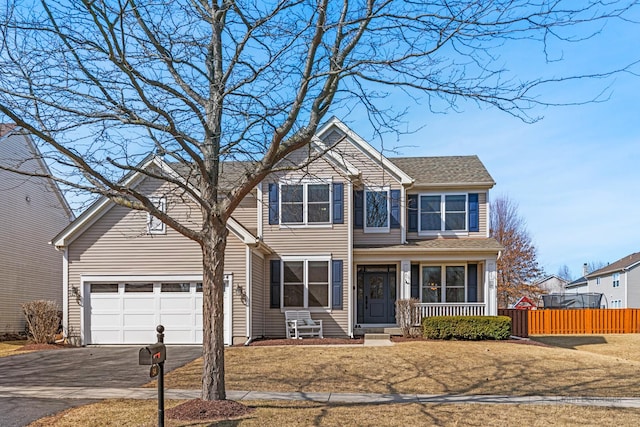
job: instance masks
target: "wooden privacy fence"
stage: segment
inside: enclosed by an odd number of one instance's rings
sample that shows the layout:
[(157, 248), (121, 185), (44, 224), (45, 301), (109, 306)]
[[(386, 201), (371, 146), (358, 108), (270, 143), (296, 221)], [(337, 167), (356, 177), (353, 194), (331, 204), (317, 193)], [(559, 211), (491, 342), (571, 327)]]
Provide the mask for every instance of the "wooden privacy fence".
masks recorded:
[(528, 334), (532, 335), (537, 334), (598, 334), (621, 333), (640, 333), (640, 309), (555, 309), (533, 310), (528, 311)]
[(510, 309), (498, 309), (498, 315), (502, 316), (506, 316), (510, 317), (512, 321), (511, 328), (511, 335), (525, 338), (529, 336), (528, 321), (528, 310)]

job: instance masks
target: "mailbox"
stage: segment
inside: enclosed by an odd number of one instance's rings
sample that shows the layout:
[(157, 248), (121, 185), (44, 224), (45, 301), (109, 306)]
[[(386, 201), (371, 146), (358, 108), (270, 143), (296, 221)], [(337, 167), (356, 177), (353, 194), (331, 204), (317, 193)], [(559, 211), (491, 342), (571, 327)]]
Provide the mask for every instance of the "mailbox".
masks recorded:
[(139, 365), (152, 365), (162, 363), (166, 360), (166, 346), (162, 343), (156, 343), (140, 349), (139, 352)]

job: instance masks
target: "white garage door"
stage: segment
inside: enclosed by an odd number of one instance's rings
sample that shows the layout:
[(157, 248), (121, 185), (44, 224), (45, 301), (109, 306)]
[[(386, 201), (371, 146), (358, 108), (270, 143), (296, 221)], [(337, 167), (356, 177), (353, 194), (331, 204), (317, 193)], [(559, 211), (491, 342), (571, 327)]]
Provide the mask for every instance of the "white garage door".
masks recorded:
[[(87, 344), (149, 344), (157, 341), (155, 327), (161, 323), (165, 328), (165, 344), (201, 344), (203, 340), (202, 291), (202, 282), (193, 282), (162, 280), (145, 280), (139, 278), (135, 280), (86, 283), (86, 290), (89, 297), (89, 309), (87, 335)], [(225, 344), (229, 345), (231, 341), (230, 327), (231, 311), (231, 275), (226, 275), (225, 280), (224, 311), (225, 316), (224, 327), (224, 336)]]

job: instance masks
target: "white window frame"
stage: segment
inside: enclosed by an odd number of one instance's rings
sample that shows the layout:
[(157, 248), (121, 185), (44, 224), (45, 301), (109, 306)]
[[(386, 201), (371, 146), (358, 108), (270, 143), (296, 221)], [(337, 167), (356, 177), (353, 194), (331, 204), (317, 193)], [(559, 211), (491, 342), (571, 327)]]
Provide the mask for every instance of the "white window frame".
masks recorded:
[[(280, 302), (281, 312), (298, 309), (305, 309), (311, 311), (330, 311), (332, 304), (332, 259), (330, 255), (318, 255), (314, 256), (282, 256), (280, 260)], [(309, 280), (308, 269), (309, 263), (314, 261), (327, 262), (328, 274), (328, 280), (327, 284), (328, 288), (328, 295), (327, 306), (319, 307), (309, 307), (308, 303), (309, 289)], [(303, 262), (303, 306), (298, 307), (294, 306), (284, 306), (284, 262)]]
[[(151, 214), (152, 213), (147, 212), (147, 234), (166, 234), (166, 224)], [(149, 199), (154, 206), (164, 213), (166, 213), (166, 197), (149, 197)]]
[[(333, 187), (331, 179), (305, 179), (303, 180), (294, 181), (288, 180), (280, 180), (278, 187), (278, 201), (279, 223), (281, 227), (291, 228), (296, 227), (327, 227), (332, 225), (333, 221)], [(317, 184), (327, 185), (329, 192), (329, 198), (328, 202), (329, 206), (329, 214), (327, 222), (309, 222), (308, 217), (308, 208), (309, 204), (308, 197), (308, 186), (311, 185), (319, 185)], [(285, 222), (282, 214), (283, 210), (282, 207), (283, 203), (282, 190), (282, 185), (292, 186), (301, 185), (303, 188), (303, 199), (302, 203), (303, 207), (303, 222)]]
[(612, 283), (614, 288), (619, 287), (620, 285), (620, 273), (616, 272), (617, 273), (613, 273), (612, 278)]
[[(469, 229), (469, 194), (467, 193), (447, 192), (449, 193), (418, 193), (418, 231), (419, 235), (468, 235)], [(465, 224), (464, 229), (456, 230), (446, 230), (446, 196), (464, 196), (465, 198), (464, 220)], [(427, 197), (430, 196), (440, 196), (440, 230), (422, 230), (422, 205), (421, 201), (422, 197)]]
[[(419, 279), (419, 299), (422, 304), (423, 302), (423, 268), (426, 267), (440, 267), (441, 281), (441, 294), (440, 301), (431, 303), (432, 304), (451, 303), (453, 304), (458, 303), (460, 304), (468, 302), (468, 263), (464, 262), (462, 263), (450, 262), (448, 263), (430, 263), (420, 264)], [(464, 301), (452, 302), (446, 301), (446, 292), (447, 288), (446, 279), (446, 267), (464, 267)]]
[[(390, 201), (390, 187), (388, 186), (375, 187), (374, 185), (369, 187), (365, 187), (363, 194), (363, 229), (365, 233), (389, 233), (390, 231), (391, 208)], [(386, 225), (382, 227), (372, 227), (367, 225), (367, 217), (368, 219), (367, 210), (367, 193), (381, 193), (386, 191), (386, 210), (387, 212)]]

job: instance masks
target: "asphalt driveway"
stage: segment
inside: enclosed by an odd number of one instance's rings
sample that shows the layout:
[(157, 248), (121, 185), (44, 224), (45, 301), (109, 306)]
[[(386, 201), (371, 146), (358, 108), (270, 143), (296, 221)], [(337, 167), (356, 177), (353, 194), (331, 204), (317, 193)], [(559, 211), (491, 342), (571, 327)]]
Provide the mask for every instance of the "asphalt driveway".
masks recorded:
[[(105, 388), (112, 387), (119, 388), (138, 387), (150, 381), (149, 366), (139, 366), (138, 361), (138, 347), (113, 346), (115, 347), (96, 347), (43, 351), (0, 358), (0, 386), (56, 386)], [(17, 398), (0, 397), (0, 427), (24, 426), (35, 420), (70, 407), (92, 402), (92, 400), (64, 399)], [(175, 369), (201, 356), (201, 346), (168, 346), (165, 372)]]

